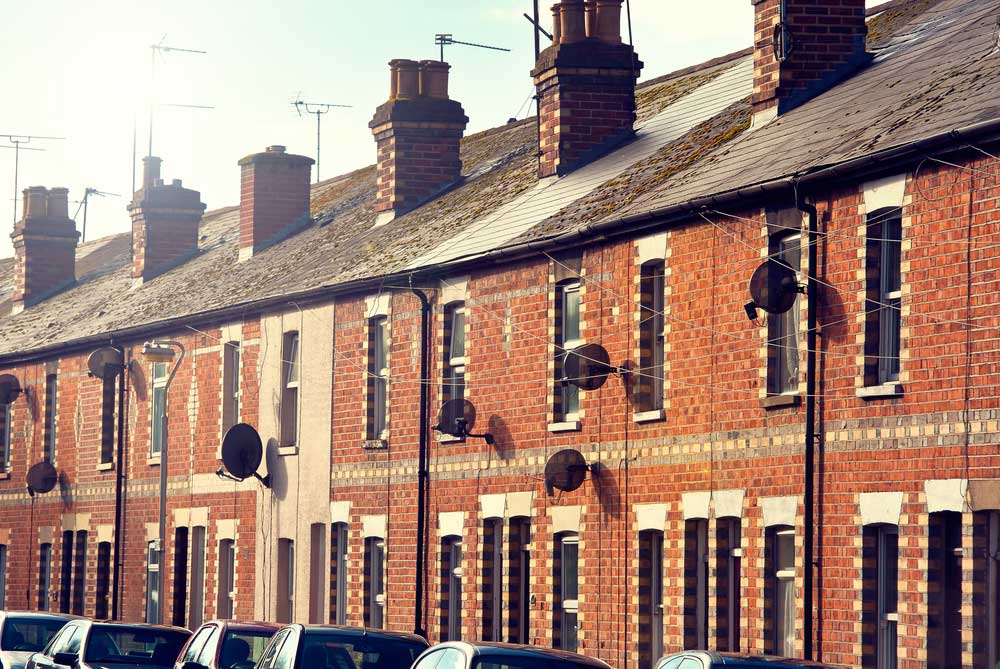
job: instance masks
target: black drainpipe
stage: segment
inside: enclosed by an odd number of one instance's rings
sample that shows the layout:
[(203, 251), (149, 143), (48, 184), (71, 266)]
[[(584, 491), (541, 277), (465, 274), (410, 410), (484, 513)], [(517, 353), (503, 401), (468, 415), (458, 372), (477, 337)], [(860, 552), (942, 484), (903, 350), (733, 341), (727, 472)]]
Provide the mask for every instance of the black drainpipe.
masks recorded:
[(427, 429), (428, 424), (427, 383), (428, 375), (429, 335), (431, 312), (431, 305), (426, 293), (413, 287), (412, 292), (421, 300), (420, 388), (419, 395), (420, 408), (418, 468), (418, 492), (415, 603), (414, 634), (427, 638), (427, 630), (423, 627), (424, 609), (424, 583), (426, 558), (425, 554), (426, 514), (426, 490), (429, 478)]
[(796, 183), (796, 206), (798, 210), (808, 215), (808, 269), (806, 293), (807, 297), (807, 347), (804, 488), (804, 650), (803, 655), (806, 660), (813, 660), (813, 593), (814, 569), (817, 562), (814, 555), (814, 493), (816, 396), (817, 298), (817, 244), (818, 236), (816, 207), (806, 202)]
[(118, 414), (115, 485), (114, 547), (114, 558), (112, 588), (112, 603), (111, 620), (120, 620), (120, 582), (122, 562), (123, 508), (123, 501), (125, 470), (124, 450), (126, 411), (125, 403), (126, 395), (125, 386), (128, 364), (124, 359), (126, 354), (124, 347), (118, 349), (122, 355), (124, 365), (119, 373)]

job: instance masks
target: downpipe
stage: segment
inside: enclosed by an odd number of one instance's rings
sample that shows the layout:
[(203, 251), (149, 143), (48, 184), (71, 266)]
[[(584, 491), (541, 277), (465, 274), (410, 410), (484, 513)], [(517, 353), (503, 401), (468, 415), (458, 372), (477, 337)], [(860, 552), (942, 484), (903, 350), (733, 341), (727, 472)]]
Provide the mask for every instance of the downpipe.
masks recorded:
[(426, 566), (426, 507), (427, 487), (429, 480), (428, 457), (428, 408), (427, 399), (428, 385), (425, 381), (428, 377), (429, 335), (431, 312), (431, 304), (426, 294), (419, 289), (411, 288), (412, 293), (420, 299), (421, 305), (420, 385), (419, 396), (420, 408), (419, 412), (420, 420), (418, 455), (418, 491), (415, 600), (413, 633), (426, 639), (428, 634), (423, 625), (424, 613), (424, 585)]

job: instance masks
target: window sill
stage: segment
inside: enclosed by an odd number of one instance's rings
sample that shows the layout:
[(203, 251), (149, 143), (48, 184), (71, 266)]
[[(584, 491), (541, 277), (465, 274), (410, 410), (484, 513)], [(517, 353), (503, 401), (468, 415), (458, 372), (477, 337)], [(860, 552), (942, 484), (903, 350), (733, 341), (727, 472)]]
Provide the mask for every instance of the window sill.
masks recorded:
[(547, 428), (549, 432), (554, 433), (581, 431), (581, 421), (576, 420), (574, 421), (557, 422), (548, 424)]
[(279, 457), (290, 456), (294, 456), (299, 454), (299, 450), (297, 445), (279, 446), (277, 453)]
[(888, 399), (902, 397), (903, 393), (903, 387), (901, 383), (897, 382), (889, 382), (874, 386), (865, 386), (856, 389), (856, 396), (861, 399), (865, 400)]
[[(114, 462), (108, 462), (106, 463), (101, 463), (96, 466), (97, 471), (109, 471), (114, 469)], [(159, 462), (159, 459), (156, 461)]]
[(439, 434), (437, 437), (437, 443), (460, 443), (466, 440), (463, 438), (448, 434)]
[(147, 466), (159, 466), (161, 462), (161, 459), (159, 455), (155, 456), (151, 456), (147, 458), (146, 462)]
[(388, 449), (388, 439), (371, 439), (369, 440), (363, 440), (362, 445), (362, 449), (367, 451), (378, 450), (384, 450)]
[(760, 406), (766, 410), (796, 406), (801, 405), (801, 396), (797, 393), (793, 394), (768, 395), (760, 400)]
[(11, 472), (7, 471), (2, 471), (4, 472), (0, 472), (0, 480), (9, 480), (11, 477)]
[(661, 409), (642, 412), (635, 412), (633, 415), (633, 422), (639, 424), (661, 421), (665, 420), (665, 410)]

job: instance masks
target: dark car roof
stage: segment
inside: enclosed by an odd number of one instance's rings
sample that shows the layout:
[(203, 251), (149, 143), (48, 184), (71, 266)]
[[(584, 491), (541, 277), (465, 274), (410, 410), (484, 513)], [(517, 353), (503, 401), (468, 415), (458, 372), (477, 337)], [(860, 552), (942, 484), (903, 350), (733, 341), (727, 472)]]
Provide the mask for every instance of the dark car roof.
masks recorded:
[(600, 660), (567, 651), (539, 646), (512, 644), (496, 642), (468, 642), (456, 641), (439, 644), (433, 648), (451, 647), (465, 650), (476, 656), (525, 656), (556, 661), (570, 661), (596, 668), (607, 669), (609, 665)]
[(175, 626), (161, 625), (157, 625), (145, 623), (128, 623), (106, 620), (97, 620), (93, 621), (84, 619), (84, 622), (88, 624), (122, 628), (139, 629), (159, 631), (170, 631), (183, 633), (187, 635), (192, 635), (191, 631), (185, 628)]
[(778, 656), (744, 653), (706, 651), (686, 651), (671, 654), (662, 658), (660, 662), (676, 657), (694, 655), (710, 660), (712, 665), (729, 666), (749, 665), (764, 666), (776, 669), (792, 669), (801, 667), (837, 669), (838, 665), (827, 664), (806, 660)]
[(0, 618), (29, 618), (50, 619), (63, 620), (68, 622), (72, 620), (85, 619), (84, 617), (68, 614), (48, 612), (28, 611), (11, 611), (0, 611)]
[(412, 642), (420, 644), (426, 647), (428, 643), (424, 638), (414, 634), (381, 629), (376, 629), (335, 625), (329, 625), (311, 624), (307, 625), (297, 624), (293, 624), (286, 627), (301, 627), (306, 635), (312, 632), (334, 631), (349, 635), (364, 636), (379, 639), (377, 638), (393, 639)]
[(238, 631), (257, 631), (274, 633), (280, 629), (282, 625), (277, 623), (262, 621), (239, 621), (223, 619), (205, 621), (202, 626), (212, 624), (225, 626), (227, 630)]

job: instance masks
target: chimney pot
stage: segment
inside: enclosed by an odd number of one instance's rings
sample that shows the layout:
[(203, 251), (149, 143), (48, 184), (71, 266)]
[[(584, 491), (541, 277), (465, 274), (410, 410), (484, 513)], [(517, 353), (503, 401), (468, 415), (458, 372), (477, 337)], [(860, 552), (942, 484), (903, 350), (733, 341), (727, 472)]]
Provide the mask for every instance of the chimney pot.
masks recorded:
[(61, 221), (69, 218), (68, 215), (68, 189), (61, 187), (55, 187), (49, 190), (47, 205), (47, 217), (51, 219), (57, 219)]
[(569, 44), (581, 41), (586, 38), (585, 19), (585, 8), (583, 0), (563, 0), (560, 13), (561, 23), (561, 44)]
[(282, 145), (276, 145), (267, 146), (266, 151), (268, 153), (286, 153), (286, 146)]
[(16, 223), (11, 237), (16, 259), (14, 266), (14, 289), (12, 297), (12, 313), (19, 313), (28, 307), (73, 284), (75, 280), (75, 255), (79, 235), (74, 222), (68, 218), (68, 189), (60, 187), (49, 189), (38, 185), (23, 190), (24, 207), (22, 220)]
[(389, 62), (390, 72), (390, 88), (389, 101), (398, 98), (398, 81), (399, 71), (398, 60), (393, 60)]
[(598, 0), (585, 0), (585, 23), (586, 35), (589, 39), (598, 37)]
[(23, 194), (23, 206), (22, 217), (26, 220), (30, 218), (43, 218), (47, 216), (48, 196), (48, 191), (45, 187), (39, 186), (35, 186), (24, 189)]
[(595, 0), (596, 8), (596, 35), (593, 35), (605, 42), (616, 44), (622, 44), (621, 27), (621, 13), (623, 0)]
[(172, 187), (182, 187), (182, 180), (180, 179), (173, 179), (171, 183)]
[(422, 96), (443, 99), (448, 99), (448, 81), (450, 66), (448, 63), (432, 60), (425, 60), (420, 62), (420, 92)]
[(162, 159), (154, 156), (147, 156), (143, 158), (143, 187), (148, 188), (154, 186), (159, 179)]
[(553, 39), (553, 44), (559, 44), (561, 41), (561, 4), (557, 3), (552, 6), (551, 9), (553, 17), (552, 31)]
[(394, 98), (413, 99), (419, 97), (420, 92), (419, 69), (419, 65), (417, 61), (400, 59), (396, 61), (397, 71), (397, 84)]

